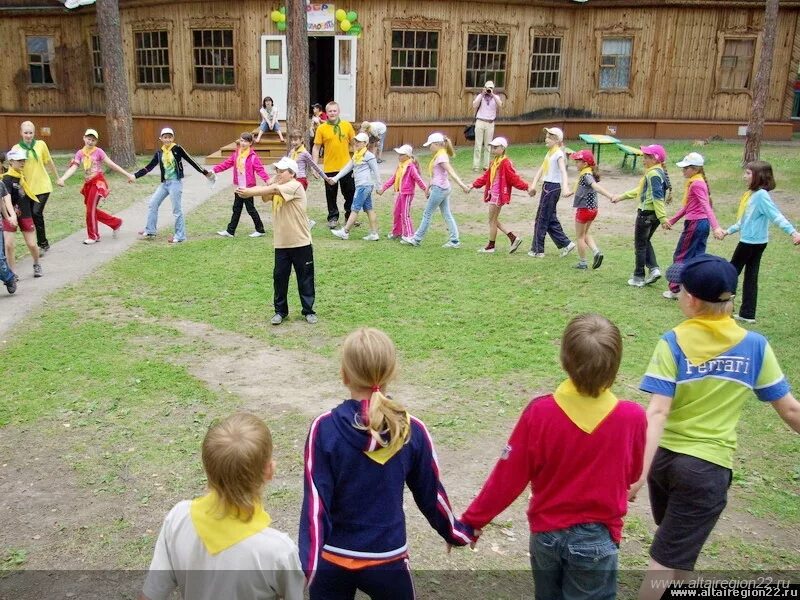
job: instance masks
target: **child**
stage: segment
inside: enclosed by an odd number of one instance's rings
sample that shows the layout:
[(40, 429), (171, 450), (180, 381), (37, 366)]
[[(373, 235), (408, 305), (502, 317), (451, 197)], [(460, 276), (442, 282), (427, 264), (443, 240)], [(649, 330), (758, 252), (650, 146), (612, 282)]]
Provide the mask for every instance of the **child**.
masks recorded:
[(528, 190), (531, 196), (535, 196), (538, 182), (542, 178), (542, 195), (536, 214), (533, 239), (528, 256), (539, 258), (544, 258), (544, 242), (548, 233), (560, 252), (560, 257), (565, 257), (577, 246), (565, 234), (558, 218), (557, 205), (562, 189), (568, 190), (569, 186), (565, 155), (562, 149), (563, 145), (564, 133), (559, 127), (544, 128), (545, 136), (545, 144), (548, 149), (542, 164), (536, 172)]
[[(660, 223), (666, 221), (665, 201), (665, 178), (662, 164), (666, 161), (666, 152), (661, 145), (641, 146), (645, 172), (637, 187), (613, 198), (614, 203), (624, 199), (639, 198), (634, 237), (635, 265), (633, 275), (628, 281), (628, 285), (640, 288), (653, 283), (662, 276), (651, 240)], [(645, 266), (649, 267), (649, 274), (645, 279)]]
[[(237, 141), (237, 148), (229, 158), (212, 168), (214, 174), (219, 173), (233, 167), (233, 183), (236, 188), (249, 188), (256, 186), (256, 174), (266, 183), (269, 183), (269, 177), (256, 153), (251, 147), (253, 140), (252, 134), (244, 132)], [(226, 230), (216, 232), (219, 236), (233, 238), (244, 206), (253, 221), (255, 229), (249, 236), (254, 238), (266, 235), (263, 223), (251, 197), (244, 197), (235, 192), (232, 210), (232, 216)]]
[(667, 275), (669, 281), (680, 285), (678, 303), (687, 320), (664, 335), (656, 347), (639, 389), (652, 394), (648, 410), (648, 427), (643, 476), (629, 491), (632, 500), (647, 478), (652, 514), (658, 527), (650, 548), (650, 563), (640, 591), (639, 599), (660, 598), (678, 570), (690, 571), (727, 502), (727, 491), (731, 483), (733, 456), (736, 446), (736, 429), (744, 403), (754, 394), (764, 403), (768, 403), (794, 431), (800, 432), (800, 404), (793, 396), (768, 341), (759, 334), (742, 329), (730, 317), (737, 286), (737, 269), (718, 256), (701, 255), (669, 268)]
[(15, 242), (17, 227), (22, 231), (23, 237), (33, 260), (33, 273), (35, 278), (40, 278), (43, 274), (39, 261), (40, 255), (36, 240), (35, 228), (32, 214), (33, 204), (39, 201), (31, 189), (23, 173), (27, 157), (27, 152), (20, 148), (13, 148), (6, 156), (9, 162), (9, 168), (4, 174), (2, 179), (4, 186), (4, 198), (8, 197), (11, 206), (6, 205), (6, 212), (13, 212), (17, 219), (3, 218), (4, 250), (9, 269), (13, 273), (15, 266)]
[(382, 158), (382, 153), (387, 130), (387, 127), (385, 123), (378, 121), (373, 122), (363, 121), (360, 126), (360, 132), (369, 135), (368, 150), (376, 155), (377, 162), (380, 163), (384, 162)]
[(417, 505), (432, 526), (449, 545), (463, 546), (475, 541), (475, 531), (454, 518), (447, 495), (439, 479), (439, 466), (430, 433), (422, 422), (409, 414), (400, 403), (385, 394), (397, 368), (395, 346), (386, 334), (376, 329), (360, 328), (350, 334), (343, 342), (341, 376), (351, 398), (316, 419), (312, 424), (306, 441), (304, 491), (299, 533), (300, 558), (308, 580), (310, 600), (325, 598), (353, 598), (358, 588), (373, 598), (411, 599), (415, 597), (408, 561), (403, 492), (407, 483)]
[(175, 135), (173, 129), (166, 127), (161, 130), (159, 138), (162, 144), (161, 148), (157, 150), (148, 164), (134, 174), (137, 179), (147, 174), (158, 164), (160, 172), (161, 183), (149, 201), (147, 222), (144, 230), (138, 233), (144, 239), (152, 239), (156, 236), (158, 213), (160, 205), (167, 196), (171, 198), (173, 213), (175, 220), (175, 234), (167, 239), (169, 243), (183, 243), (186, 239), (185, 222), (181, 204), (184, 174), (183, 163), (184, 159), (197, 171), (210, 178), (210, 172), (197, 164), (181, 146), (174, 143)]
[(171, 599), (174, 590), (178, 587), (182, 598), (253, 598), (301, 600), (305, 583), (298, 559), (297, 548), (288, 536), (271, 527), (271, 518), (261, 505), (264, 486), (274, 477), (275, 467), (271, 434), (265, 423), (253, 414), (237, 413), (210, 427), (202, 443), (202, 462), (208, 481), (208, 493), (198, 498), (178, 502), (167, 515), (159, 534), (142, 595), (147, 600)]
[[(4, 224), (7, 220), (10, 225), (17, 226), (17, 217), (12, 205), (10, 195), (5, 187), (4, 181), (0, 178), (0, 216)], [(15, 293), (17, 286), (17, 277), (10, 268), (7, 261), (4, 248), (5, 244), (3, 242), (0, 246), (0, 280), (6, 287), (9, 294)], [(6, 172), (4, 166), (6, 156), (4, 153), (0, 153), (0, 177)]]
[(274, 166), (277, 173), (273, 183), (267, 186), (244, 188), (237, 188), (236, 193), (244, 198), (251, 198), (257, 195), (261, 196), (264, 202), (272, 202), (273, 238), (275, 253), (273, 273), (275, 313), (271, 320), (271, 325), (280, 325), (288, 315), (287, 293), (292, 267), (294, 268), (303, 314), (308, 324), (316, 324), (319, 320), (313, 309), (315, 298), (314, 265), (312, 241), (306, 210), (307, 199), (304, 188), (296, 179), (298, 168), (296, 161), (284, 156)]
[(423, 146), (431, 148), (432, 157), (428, 167), (428, 171), (431, 178), (429, 187), (426, 193), (428, 200), (423, 213), (423, 218), (419, 227), (412, 237), (403, 237), (400, 242), (418, 247), (424, 238), (435, 210), (439, 208), (448, 227), (450, 239), (442, 247), (447, 248), (460, 248), (458, 227), (451, 212), (449, 202), (451, 187), (449, 178), (452, 177), (462, 188), (466, 193), (471, 188), (463, 182), (454, 170), (448, 158), (454, 155), (454, 148), (450, 139), (440, 133), (431, 133)]
[(743, 177), (748, 189), (741, 198), (737, 212), (736, 223), (727, 229), (714, 236), (723, 240), (725, 236), (740, 232), (740, 238), (731, 260), (739, 275), (744, 269), (743, 297), (739, 312), (733, 318), (749, 323), (755, 323), (758, 288), (758, 276), (761, 258), (769, 240), (769, 223), (773, 223), (790, 235), (795, 246), (800, 244), (800, 234), (782, 214), (772, 200), (768, 192), (775, 188), (775, 181), (771, 165), (763, 161), (755, 161), (746, 165)]
[(504, 137), (496, 137), (489, 144), (492, 160), (486, 171), (473, 182), (470, 189), (485, 187), (484, 191), (483, 200), (489, 207), (489, 239), (487, 245), (479, 249), (478, 253), (495, 253), (495, 243), (498, 230), (506, 234), (510, 242), (509, 253), (513, 253), (521, 246), (522, 239), (509, 230), (505, 228), (499, 220), (499, 215), (503, 205), (510, 203), (512, 187), (526, 191), (530, 188), (528, 182), (521, 178), (515, 170), (512, 162), (505, 154), (508, 143)]
[(393, 224), (391, 232), (387, 235), (387, 239), (399, 239), (403, 237), (410, 237), (414, 232), (410, 211), (410, 206), (414, 196), (415, 185), (426, 191), (427, 187), (420, 175), (418, 162), (413, 156), (413, 148), (407, 143), (393, 150), (398, 154), (398, 166), (393, 176), (385, 182), (377, 192), (380, 196), (387, 188), (392, 187), (396, 193), (393, 215)]
[(590, 227), (596, 218), (598, 211), (597, 192), (610, 199), (614, 198), (612, 194), (599, 185), (600, 178), (593, 154), (590, 150), (586, 149), (573, 153), (570, 158), (576, 161), (579, 175), (575, 191), (566, 193), (564, 197), (575, 196), (572, 207), (576, 208), (575, 223), (579, 261), (575, 268), (583, 270), (587, 269), (586, 252), (587, 248), (592, 250), (593, 256), (592, 270), (600, 267), (604, 257), (589, 232)]
[(307, 172), (310, 168), (321, 178), (325, 179), (325, 174), (313, 159), (312, 155), (307, 150), (303, 142), (303, 135), (298, 131), (293, 131), (289, 134), (290, 150), (288, 156), (297, 163), (298, 169), (297, 180), (303, 186), (304, 190), (308, 190), (308, 183)]
[[(713, 210), (709, 187), (704, 170), (704, 157), (698, 153), (692, 152), (685, 157), (681, 162), (675, 163), (681, 168), (686, 181), (686, 186), (681, 209), (671, 218), (664, 222), (661, 226), (668, 231), (681, 218), (685, 216), (684, 229), (681, 234), (673, 256), (673, 264), (683, 262), (695, 256), (706, 253), (706, 245), (709, 232), (713, 228), (715, 237), (722, 233)], [(679, 285), (671, 283), (668, 289), (662, 294), (665, 299), (678, 299)]]
[(362, 209), (367, 212), (370, 228), (368, 235), (361, 238), (366, 241), (378, 241), (377, 216), (372, 204), (372, 192), (375, 186), (381, 186), (376, 156), (366, 148), (370, 137), (365, 133), (358, 133), (354, 139), (354, 153), (351, 160), (333, 177), (324, 177), (329, 185), (336, 185), (340, 179), (352, 171), (355, 179), (355, 194), (350, 214), (343, 228), (330, 230), (333, 235), (344, 240), (349, 239), (349, 232), (353, 228), (359, 213)]
[(85, 181), (81, 189), (85, 204), (86, 214), (87, 238), (83, 243), (87, 245), (95, 244), (100, 241), (98, 221), (106, 225), (112, 229), (112, 238), (116, 236), (123, 223), (122, 219), (98, 209), (100, 201), (108, 197), (110, 189), (104, 175), (103, 164), (126, 177), (131, 184), (135, 181), (135, 176), (113, 162), (102, 149), (97, 146), (99, 136), (96, 130), (90, 128), (85, 131), (83, 139), (84, 147), (77, 151), (65, 173), (57, 181), (57, 186), (64, 187), (65, 181), (71, 177), (79, 167), (83, 168)]
[(262, 105), (259, 111), (261, 117), (261, 121), (255, 141), (258, 144), (263, 134), (268, 131), (273, 131), (277, 133), (282, 144), (284, 140), (278, 119), (278, 108), (273, 106), (273, 99), (270, 97), (264, 97), (262, 101)]
[(529, 486), (534, 491), (527, 512), (531, 534), (530, 553), (536, 600), (575, 599), (609, 600), (616, 598), (618, 551), (627, 505), (628, 487), (640, 478), (647, 424), (644, 410), (637, 403), (618, 399), (610, 389), (615, 380), (622, 355), (622, 339), (617, 327), (600, 315), (588, 314), (573, 318), (563, 333), (560, 355), (561, 363), (569, 377), (552, 394), (533, 399), (523, 412), (492, 472), (478, 495), (462, 516), (462, 522), (481, 529), (506, 508)]

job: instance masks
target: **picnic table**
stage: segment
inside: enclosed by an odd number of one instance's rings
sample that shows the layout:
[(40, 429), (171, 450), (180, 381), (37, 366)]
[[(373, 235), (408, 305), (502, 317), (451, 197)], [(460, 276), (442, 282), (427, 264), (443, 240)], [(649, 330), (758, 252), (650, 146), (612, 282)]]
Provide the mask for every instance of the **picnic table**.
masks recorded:
[(636, 167), (637, 159), (643, 155), (641, 148), (634, 147), (621, 143), (617, 143), (616, 146), (623, 153), (623, 157), (622, 168), (625, 168), (628, 157), (632, 157), (633, 162), (632, 164), (632, 168), (635, 172)]
[(580, 139), (591, 146), (593, 154), (595, 155), (597, 164), (600, 165), (600, 150), (603, 145), (611, 145), (620, 143), (620, 140), (609, 135), (601, 134), (579, 134)]

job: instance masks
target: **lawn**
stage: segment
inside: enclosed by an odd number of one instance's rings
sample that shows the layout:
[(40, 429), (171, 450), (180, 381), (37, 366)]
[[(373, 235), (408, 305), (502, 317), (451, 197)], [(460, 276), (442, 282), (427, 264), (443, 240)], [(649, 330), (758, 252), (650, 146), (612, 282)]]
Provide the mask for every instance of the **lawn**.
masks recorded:
[[(607, 257), (601, 270), (584, 272), (573, 269), (575, 256), (560, 260), (548, 240), (545, 260), (525, 256), (536, 202), (520, 194), (503, 211), (503, 219), (528, 239), (517, 254), (507, 255), (507, 242), (499, 239), (497, 255), (479, 255), (474, 251), (485, 243), (485, 213), (478, 194), (453, 193), (453, 207), (462, 235), (462, 250), (441, 249), (448, 236), (438, 215), (422, 247), (413, 249), (384, 239), (374, 243), (338, 240), (318, 228), (314, 230), (318, 326), (301, 322), (294, 286), (290, 286), (290, 318), (283, 326), (271, 327), (271, 226), (265, 239), (248, 239), (250, 221), (245, 214), (236, 239), (222, 239), (214, 234), (229, 217), (230, 191), (221, 192), (188, 217), (191, 241), (173, 249), (162, 243), (142, 243), (89, 278), (59, 292), (9, 336), (0, 353), (8, 383), (0, 400), (0, 477), (5, 525), (0, 532), (0, 569), (85, 568), (146, 568), (163, 515), (176, 501), (199, 494), (203, 486), (198, 446), (210, 422), (237, 409), (254, 410), (269, 422), (275, 442), (279, 473), (264, 499), (277, 527), (295, 537), (302, 487), (302, 447), (311, 418), (343, 398), (336, 355), (343, 336), (360, 324), (382, 328), (397, 342), (402, 369), (393, 392), (429, 425), (439, 450), (444, 481), (459, 513), (479, 488), (521, 409), (534, 395), (548, 392), (563, 379), (558, 363), (559, 334), (572, 316), (592, 310), (617, 322), (624, 336), (624, 359), (615, 389), (618, 395), (647, 403), (637, 386), (658, 337), (681, 320), (676, 303), (662, 299), (663, 281), (652, 288), (632, 289), (625, 284), (631, 270), (634, 203), (602, 204), (596, 237)], [(754, 399), (745, 406), (729, 506), (701, 558), (699, 568), (733, 570), (800, 570), (800, 444), (773, 412)], [(503, 582), (507, 570), (529, 594), (525, 498), (521, 498), (488, 529), (476, 550), (449, 554), (407, 498), (412, 564), (423, 572), (421, 584), (431, 597), (442, 577), (469, 577), (493, 588), (492, 597), (512, 597)], [(794, 301), (798, 252), (782, 232), (774, 230), (762, 266), (757, 329), (768, 336), (790, 381), (800, 372), (799, 312)], [(740, 144), (716, 143), (697, 149), (689, 143), (666, 144), (672, 163), (691, 149), (704, 152), (716, 211), (723, 225), (731, 224), (741, 191)], [(763, 156), (776, 166), (776, 198), (790, 220), (800, 221), (800, 202), (787, 191), (798, 189), (800, 146), (766, 145)], [(632, 506), (621, 550), (621, 564), (635, 580), (635, 570), (645, 565), (653, 526), (644, 498)], [(613, 152), (605, 152), (604, 184), (617, 193), (634, 186), (638, 176), (620, 172)], [(545, 153), (541, 146), (518, 146), (509, 153), (528, 178)], [(653, 240), (662, 266), (668, 266), (678, 232), (659, 232)], [(324, 196), (318, 181), (309, 190), (311, 217), (324, 223)], [(453, 162), (466, 181), (470, 173), (471, 149), (463, 148)], [(392, 218), (387, 195), (376, 200), (383, 234)], [(711, 251), (730, 257), (737, 240), (734, 235), (723, 242), (709, 241)], [(564, 201), (559, 212), (568, 234), (572, 231), (571, 209)], [(414, 222), (418, 224), (423, 203), (420, 193), (414, 205)], [(680, 170), (671, 168), (676, 191), (682, 189)], [(627, 598), (637, 582), (623, 582), (622, 595)], [(419, 156), (425, 172), (429, 157)]]

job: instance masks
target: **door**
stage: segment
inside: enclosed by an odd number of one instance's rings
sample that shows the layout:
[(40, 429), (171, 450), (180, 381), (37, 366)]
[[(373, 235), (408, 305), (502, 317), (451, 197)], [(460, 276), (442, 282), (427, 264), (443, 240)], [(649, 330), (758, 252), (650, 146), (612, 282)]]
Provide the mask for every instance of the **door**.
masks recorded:
[(285, 121), (287, 116), (288, 86), (288, 67), (285, 35), (261, 35), (261, 75), (262, 93), (258, 103), (260, 108), (262, 98), (268, 96), (273, 97), (273, 104), (278, 108), (278, 120)]
[(336, 35), (334, 45), (334, 98), (340, 107), (340, 115), (342, 119), (351, 122), (355, 120), (356, 100), (356, 47), (357, 39), (353, 36), (342, 36)]

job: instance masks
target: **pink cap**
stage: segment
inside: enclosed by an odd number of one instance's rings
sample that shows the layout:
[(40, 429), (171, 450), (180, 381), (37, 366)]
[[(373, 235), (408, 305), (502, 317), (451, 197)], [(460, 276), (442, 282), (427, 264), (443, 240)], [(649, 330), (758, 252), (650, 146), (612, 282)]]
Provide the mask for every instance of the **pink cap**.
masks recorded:
[(660, 145), (656, 144), (651, 144), (653, 145), (641, 146), (639, 147), (644, 154), (653, 156), (661, 163), (666, 162), (666, 152), (664, 148)]
[(591, 150), (586, 149), (582, 149), (571, 154), (570, 159), (575, 160), (580, 160), (584, 161), (587, 165), (591, 166), (595, 166), (596, 164), (595, 158)]

